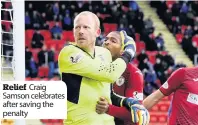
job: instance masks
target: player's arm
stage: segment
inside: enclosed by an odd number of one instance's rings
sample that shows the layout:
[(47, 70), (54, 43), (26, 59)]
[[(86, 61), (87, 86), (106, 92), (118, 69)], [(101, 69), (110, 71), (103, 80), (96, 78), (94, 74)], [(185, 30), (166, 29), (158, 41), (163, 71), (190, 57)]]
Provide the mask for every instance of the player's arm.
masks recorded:
[(130, 111), (129, 111), (124, 107), (119, 107), (108, 103), (107, 100), (105, 100), (101, 98), (100, 99), (97, 104), (96, 108), (96, 112), (99, 114), (105, 113), (112, 116), (123, 120), (132, 121), (132, 119)]
[(143, 101), (143, 105), (148, 109), (152, 108), (155, 104), (156, 104), (165, 96), (167, 96), (171, 94), (171, 93), (176, 91), (178, 87), (180, 87), (182, 83), (185, 73), (183, 68), (176, 70), (175, 72), (171, 74), (171, 75), (165, 83), (156, 91), (150, 95), (145, 99)]
[[(60, 72), (65, 73), (69, 73), (78, 75), (86, 77), (100, 81), (105, 82), (112, 83), (118, 79), (124, 71), (126, 67), (126, 64), (124, 60), (120, 58), (117, 59), (113, 62), (108, 61), (110, 60), (104, 60), (98, 57), (92, 58), (80, 49), (72, 45), (67, 45), (69, 46), (64, 47), (62, 51), (60, 52), (59, 56), (58, 61)], [(111, 58), (110, 52), (106, 50), (108, 52), (104, 53), (108, 55), (105, 56), (110, 56)]]
[(143, 100), (143, 104), (145, 108), (149, 110), (151, 108), (156, 104), (164, 97), (166, 96), (164, 95), (163, 94), (160, 90), (158, 90), (156, 91), (150, 95), (145, 99)]

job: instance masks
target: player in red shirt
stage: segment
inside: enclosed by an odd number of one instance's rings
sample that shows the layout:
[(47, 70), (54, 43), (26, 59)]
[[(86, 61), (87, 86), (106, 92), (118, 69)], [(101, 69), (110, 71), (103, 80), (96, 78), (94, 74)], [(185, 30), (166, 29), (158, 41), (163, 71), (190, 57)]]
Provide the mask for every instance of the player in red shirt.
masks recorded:
[[(137, 99), (142, 102), (143, 98), (143, 86), (144, 80), (143, 75), (139, 69), (131, 63), (127, 65), (127, 68), (123, 74), (120, 78), (120, 79), (116, 81), (113, 85), (113, 90), (116, 94), (127, 97), (132, 97)], [(107, 114), (111, 115), (118, 118), (115, 118), (115, 121), (116, 125), (137, 125), (131, 123), (131, 117), (130, 112), (126, 111), (125, 112), (126, 108), (122, 107), (120, 107), (113, 105), (109, 105), (109, 108)], [(113, 99), (111, 100), (114, 101)], [(114, 102), (112, 103), (115, 104)], [(122, 120), (123, 119), (125, 120)]]
[(175, 71), (161, 87), (156, 91), (150, 95), (143, 101), (143, 105), (148, 109), (152, 107), (158, 102), (165, 96), (169, 96), (172, 92), (173, 94), (172, 107), (170, 117), (168, 123), (168, 125), (198, 125), (198, 67), (193, 67), (195, 68), (181, 68)]
[[(135, 66), (133, 64), (129, 63), (127, 66), (127, 68), (120, 78), (113, 84), (113, 88), (114, 94), (113, 92), (112, 95), (112, 104), (108, 104), (108, 103), (102, 96), (100, 99), (97, 105), (96, 110), (99, 114), (106, 112), (108, 114), (115, 117), (115, 124), (118, 125), (136, 125), (131, 122), (132, 120), (131, 112), (130, 112), (124, 107), (120, 107), (120, 104), (118, 104), (119, 102), (113, 97), (115, 97), (114, 93), (125, 97), (131, 97), (135, 98), (140, 101), (144, 100), (143, 99), (143, 83), (144, 83), (143, 79), (143, 75), (139, 69)], [(122, 48), (121, 41), (121, 37), (119, 33), (120, 32), (113, 31), (108, 34), (104, 43), (103, 46), (109, 50), (110, 50), (113, 60), (117, 59), (121, 54), (123, 49)], [(101, 108), (102, 106), (103, 108), (103, 109)]]

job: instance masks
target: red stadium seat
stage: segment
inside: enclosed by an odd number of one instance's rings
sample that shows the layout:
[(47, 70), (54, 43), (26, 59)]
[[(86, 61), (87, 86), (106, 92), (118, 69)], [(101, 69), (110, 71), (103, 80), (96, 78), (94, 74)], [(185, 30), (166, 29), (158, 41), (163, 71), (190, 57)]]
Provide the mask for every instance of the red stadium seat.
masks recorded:
[(159, 104), (158, 102), (159, 110), (159, 111), (163, 112), (167, 112), (169, 108), (170, 104), (170, 101), (165, 101), (164, 100), (167, 99), (168, 100), (168, 97), (166, 97), (165, 99), (164, 97), (163, 102), (162, 100)]
[[(56, 22), (54, 21), (48, 21), (49, 25), (49, 29), (51, 29), (54, 25), (55, 27)], [(60, 21), (58, 22), (60, 27), (62, 28), (62, 22)]]
[(182, 42), (184, 35), (180, 33), (181, 34), (176, 34), (176, 39), (179, 44)]
[(182, 25), (181, 28), (182, 33), (186, 31), (185, 30), (187, 29), (187, 26), (186, 25)]
[(107, 23), (103, 23), (104, 30), (104, 34), (107, 35), (111, 30), (111, 28), (109, 24)]
[(110, 24), (110, 27), (111, 31), (116, 31), (117, 29), (117, 24)]
[(51, 34), (49, 30), (40, 30), (41, 35), (43, 35), (45, 41), (48, 40), (52, 39), (51, 38)]
[(167, 115), (161, 114), (163, 115), (159, 115), (158, 117), (158, 121), (161, 123), (163, 123), (167, 122)]
[(139, 33), (135, 33), (135, 41), (138, 42), (140, 41), (140, 34)]
[(49, 67), (43, 66), (42, 66), (38, 68), (38, 77), (48, 77), (49, 69)]
[(34, 32), (34, 30), (26, 30), (25, 33), (25, 46), (29, 48), (31, 48), (31, 43)]
[(136, 52), (138, 53), (142, 52), (141, 51), (146, 49), (145, 43), (141, 41), (142, 42), (136, 42)]
[(175, 2), (176, 1), (172, 0), (170, 1), (166, 1), (167, 8), (171, 9), (173, 5)]
[(74, 42), (74, 38), (73, 31), (63, 31), (62, 36), (62, 40), (67, 41)]
[(150, 62), (153, 64), (155, 64), (156, 60), (156, 54), (159, 52), (157, 51), (146, 51), (147, 54)]
[(149, 112), (150, 114), (150, 123), (157, 123), (156, 125), (157, 125), (157, 124), (162, 125), (158, 123), (162, 123), (166, 123), (167, 121), (167, 112), (153, 111), (155, 112), (151, 111)]
[(154, 115), (150, 114), (150, 122), (154, 122), (154, 123), (158, 121), (158, 119), (157, 115)]
[(109, 32), (113, 31), (116, 31), (117, 29), (117, 24), (115, 24), (103, 23), (104, 29), (104, 33), (106, 36)]
[(61, 40), (57, 43), (57, 47), (56, 50), (59, 51), (65, 46), (66, 42), (65, 40)]
[(45, 43), (46, 46), (49, 51), (51, 48), (55, 48), (56, 50), (56, 47), (57, 43), (58, 45), (57, 40), (54, 40), (50, 39), (52, 40), (47, 40)]
[(156, 56), (154, 55), (148, 55), (149, 59), (149, 61), (153, 64), (157, 63), (156, 62)]
[(159, 109), (158, 105), (156, 105), (152, 107), (151, 110), (152, 111), (158, 111)]
[(30, 29), (29, 29), (25, 31), (25, 34), (27, 38), (32, 39), (34, 32), (34, 30)]
[(193, 35), (192, 42), (195, 42), (196, 43), (196, 47), (198, 47), (198, 35), (195, 35), (194, 37)]
[(161, 104), (160, 106), (159, 104), (160, 110), (160, 111), (165, 112), (167, 112), (169, 108), (169, 105), (165, 104)]
[(25, 47), (31, 48), (31, 40), (25, 38)]

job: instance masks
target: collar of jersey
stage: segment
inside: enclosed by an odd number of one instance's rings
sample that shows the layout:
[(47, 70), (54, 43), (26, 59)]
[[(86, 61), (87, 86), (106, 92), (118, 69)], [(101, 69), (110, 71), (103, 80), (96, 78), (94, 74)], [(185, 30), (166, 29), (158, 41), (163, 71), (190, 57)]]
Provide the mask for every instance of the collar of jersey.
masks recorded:
[(79, 47), (75, 45), (74, 46), (80, 49), (86, 53), (93, 59), (95, 58), (95, 50), (94, 48), (94, 52), (93, 56)]

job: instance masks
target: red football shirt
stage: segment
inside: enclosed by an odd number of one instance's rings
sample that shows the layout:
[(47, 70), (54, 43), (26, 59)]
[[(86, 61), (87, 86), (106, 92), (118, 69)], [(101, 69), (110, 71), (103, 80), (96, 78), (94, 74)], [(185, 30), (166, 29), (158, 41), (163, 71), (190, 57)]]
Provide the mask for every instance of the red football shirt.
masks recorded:
[(197, 125), (198, 123), (198, 67), (193, 67), (195, 68), (181, 68), (174, 72), (168, 79), (160, 88), (160, 89), (163, 94), (168, 96), (169, 95), (173, 92), (174, 94), (173, 93), (172, 109), (169, 120), (169, 125)]
[[(143, 87), (144, 79), (142, 74), (140, 70), (135, 66), (131, 64), (128, 64), (126, 69), (124, 73), (122, 75), (113, 85), (113, 89), (116, 94), (127, 97), (131, 97), (136, 98), (141, 101), (143, 100)], [(116, 124), (124, 123), (124, 125), (135, 125), (130, 121), (132, 121), (131, 118), (132, 118), (131, 114), (127, 109), (123, 107), (118, 107), (110, 104), (108, 114), (114, 116), (114, 117), (119, 118), (119, 120), (117, 119), (115, 120)], [(123, 120), (124, 118), (124, 121), (121, 121)], [(121, 118), (122, 120), (120, 120)]]

